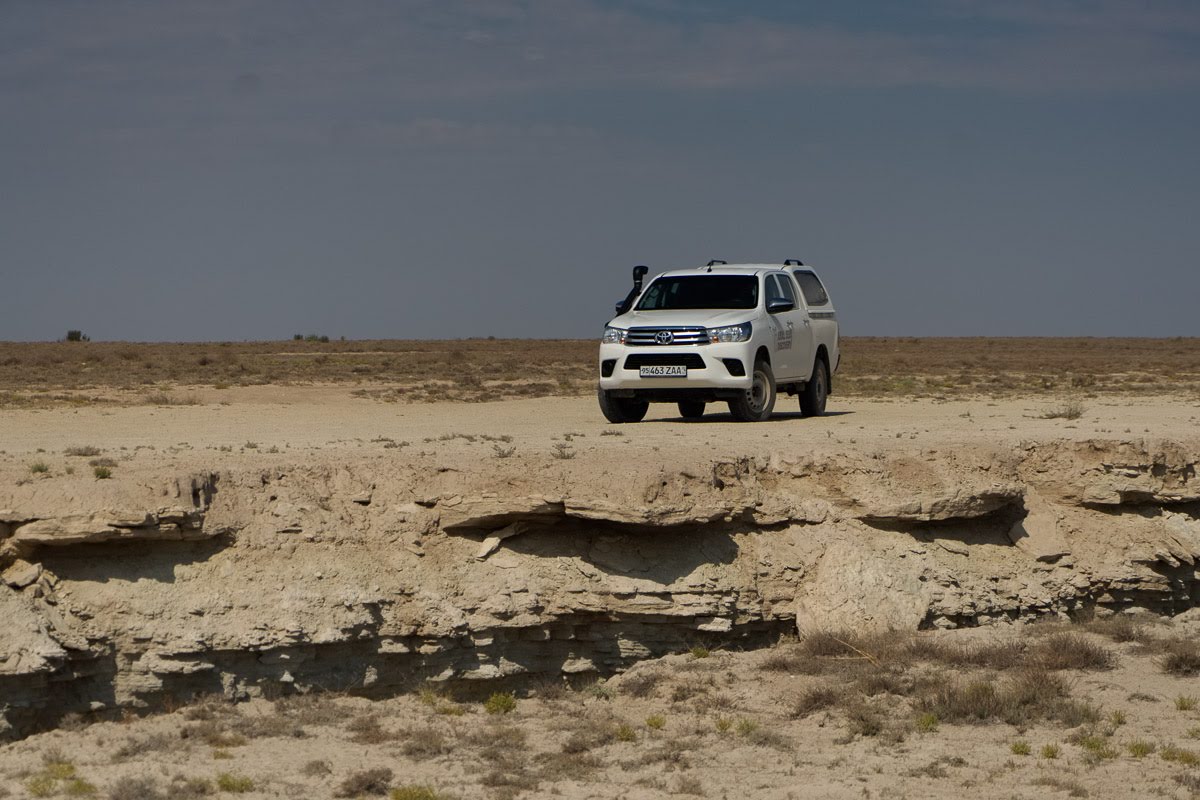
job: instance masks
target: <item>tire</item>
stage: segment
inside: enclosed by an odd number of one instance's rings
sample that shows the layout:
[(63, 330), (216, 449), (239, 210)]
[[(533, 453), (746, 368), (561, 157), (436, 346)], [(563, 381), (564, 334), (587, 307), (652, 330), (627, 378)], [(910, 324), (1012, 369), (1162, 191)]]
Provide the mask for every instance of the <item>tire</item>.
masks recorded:
[(736, 400), (729, 401), (730, 412), (736, 420), (746, 422), (763, 421), (770, 417), (776, 398), (776, 385), (770, 365), (764, 361), (756, 361), (752, 378), (752, 387)]
[(812, 375), (800, 395), (799, 400), (802, 417), (808, 417), (820, 416), (825, 413), (829, 384), (828, 368), (823, 358), (817, 358), (814, 366)]
[(698, 419), (703, 416), (705, 408), (705, 401), (682, 401), (678, 403), (678, 408), (681, 416), (686, 419)]
[(648, 410), (648, 402), (630, 398), (615, 398), (602, 389), (598, 389), (598, 400), (602, 413), (609, 422), (616, 424), (640, 422), (645, 416)]

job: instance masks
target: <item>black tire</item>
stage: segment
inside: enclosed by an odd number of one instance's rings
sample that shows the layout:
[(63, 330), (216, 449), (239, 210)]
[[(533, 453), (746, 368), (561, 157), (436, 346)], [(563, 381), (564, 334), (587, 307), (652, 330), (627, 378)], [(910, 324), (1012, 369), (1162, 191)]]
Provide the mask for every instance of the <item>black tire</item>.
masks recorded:
[(769, 363), (762, 361), (756, 361), (752, 378), (752, 387), (737, 399), (729, 401), (730, 412), (736, 420), (746, 422), (763, 421), (770, 417), (775, 403), (776, 395), (775, 379)]
[(640, 422), (645, 416), (648, 410), (648, 402), (631, 398), (615, 398), (602, 389), (598, 389), (598, 399), (601, 411), (608, 421), (615, 424)]
[(818, 357), (814, 365), (813, 372), (803, 391), (799, 394), (799, 400), (802, 417), (822, 416), (825, 412), (829, 386), (828, 368), (824, 360)]
[(704, 401), (682, 401), (678, 403), (678, 408), (681, 416), (686, 419), (698, 419), (702, 417), (704, 413), (706, 405)]

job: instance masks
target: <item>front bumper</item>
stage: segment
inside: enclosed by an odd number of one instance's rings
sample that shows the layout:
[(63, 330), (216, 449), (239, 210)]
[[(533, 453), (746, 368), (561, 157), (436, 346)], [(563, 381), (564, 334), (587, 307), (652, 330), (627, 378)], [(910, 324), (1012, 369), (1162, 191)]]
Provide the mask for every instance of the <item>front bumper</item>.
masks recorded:
[[(631, 392), (630, 396), (654, 399), (660, 394), (664, 400), (689, 398), (706, 392), (715, 398), (731, 397), (750, 388), (753, 350), (749, 342), (674, 346), (632, 347), (621, 344), (600, 344), (600, 388), (606, 391)], [(689, 361), (687, 377), (640, 377), (637, 365), (648, 361), (653, 362)]]

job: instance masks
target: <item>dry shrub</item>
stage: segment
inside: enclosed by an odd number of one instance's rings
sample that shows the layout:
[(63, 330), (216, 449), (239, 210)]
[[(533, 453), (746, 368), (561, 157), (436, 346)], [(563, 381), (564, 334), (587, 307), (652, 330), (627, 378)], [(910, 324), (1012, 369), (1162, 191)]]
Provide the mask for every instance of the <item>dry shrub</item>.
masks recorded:
[(1156, 650), (1161, 653), (1158, 663), (1161, 670), (1169, 674), (1182, 677), (1190, 677), (1200, 674), (1200, 646), (1193, 640), (1175, 638), (1158, 640), (1139, 649), (1143, 652)]
[(305, 763), (301, 769), (301, 773), (307, 777), (322, 777), (332, 773), (332, 768), (330, 763), (326, 761), (318, 759), (314, 759)]
[(1114, 668), (1117, 659), (1113, 652), (1091, 641), (1082, 635), (1071, 633), (1055, 633), (1039, 641), (1030, 651), (1030, 662), (1047, 670), (1104, 670)]
[(453, 748), (445, 736), (439, 731), (432, 728), (425, 728), (406, 732), (402, 735), (405, 739), (404, 743), (401, 748), (403, 754), (418, 760), (422, 760), (432, 758), (452, 752)]
[(649, 670), (640, 670), (632, 674), (628, 674), (622, 677), (619, 684), (621, 691), (635, 698), (644, 698), (650, 696), (664, 676), (661, 673)]
[(800, 651), (796, 646), (788, 646), (787, 649), (776, 649), (761, 662), (760, 666), (762, 670), (804, 675), (818, 675), (825, 671), (825, 664), (819, 659), (806, 652)]
[(567, 753), (563, 752), (539, 753), (535, 758), (539, 771), (539, 778), (550, 781), (571, 780), (579, 780), (587, 777), (602, 766), (602, 762), (595, 756), (586, 752)]
[(830, 686), (819, 686), (808, 689), (797, 700), (794, 704), (791, 712), (793, 717), (802, 718), (822, 710), (830, 709), (840, 704), (844, 696), (843, 692)]
[(394, 776), (392, 770), (388, 768), (373, 768), (352, 774), (342, 781), (336, 794), (339, 797), (358, 797), (364, 795), (386, 795)]
[(980, 680), (955, 680), (929, 688), (917, 698), (916, 706), (921, 711), (934, 714), (939, 720), (947, 722), (988, 722), (997, 720), (1016, 725), (1027, 724), (1041, 720), (1053, 720), (1072, 727), (1100, 718), (1099, 708), (1071, 699), (1067, 681), (1053, 672), (1027, 668), (999, 682)]
[(164, 800), (164, 796), (156, 780), (150, 777), (137, 777), (127, 776), (117, 780), (109, 789), (108, 794), (109, 800)]
[(391, 740), (395, 738), (394, 734), (383, 730), (379, 723), (378, 718), (374, 715), (365, 715), (352, 719), (345, 728), (352, 733), (351, 741), (360, 744), (380, 744)]
[(1122, 643), (1133, 642), (1146, 643), (1154, 639), (1148, 629), (1149, 625), (1147, 621), (1134, 618), (1128, 615), (1114, 615), (1104, 618), (1092, 619), (1081, 626), (1089, 632), (1106, 637), (1115, 642)]

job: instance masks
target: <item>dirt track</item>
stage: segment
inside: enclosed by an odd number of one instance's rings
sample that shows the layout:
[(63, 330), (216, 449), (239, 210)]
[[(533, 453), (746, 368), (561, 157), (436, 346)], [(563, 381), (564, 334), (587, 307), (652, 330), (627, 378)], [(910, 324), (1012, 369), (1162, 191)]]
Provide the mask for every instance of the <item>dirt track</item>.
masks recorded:
[[(238, 449), (249, 441), (261, 447), (340, 449), (368, 446), (371, 439), (387, 437), (447, 456), (480, 452), (465, 439), (435, 441), (454, 434), (510, 436), (521, 454), (547, 453), (565, 433), (580, 433), (574, 448), (603, 470), (606, 452), (628, 458), (632, 448), (639, 458), (669, 459), (669, 453), (706, 453), (723, 456), (834, 444), (875, 449), (895, 444), (998, 443), (1036, 439), (1141, 438), (1188, 439), (1200, 429), (1200, 404), (1194, 398), (1109, 396), (1081, 400), (1083, 412), (1078, 420), (1041, 418), (1073, 401), (1066, 397), (1006, 400), (976, 399), (963, 400), (831, 398), (828, 417), (815, 420), (800, 419), (795, 398), (780, 397), (771, 422), (758, 425), (735, 424), (723, 407), (712, 408), (711, 415), (696, 423), (680, 420), (673, 405), (653, 405), (645, 423), (612, 427), (600, 416), (594, 397), (542, 398), (485, 403), (391, 404), (355, 397), (344, 387), (270, 387), (195, 391), (198, 405), (67, 408), (0, 410), (0, 448), (12, 457), (42, 448), (51, 456), (69, 446), (92, 445), (106, 449), (187, 445), (195, 449), (226, 446)], [(619, 430), (626, 436), (600, 437), (603, 430)]]

